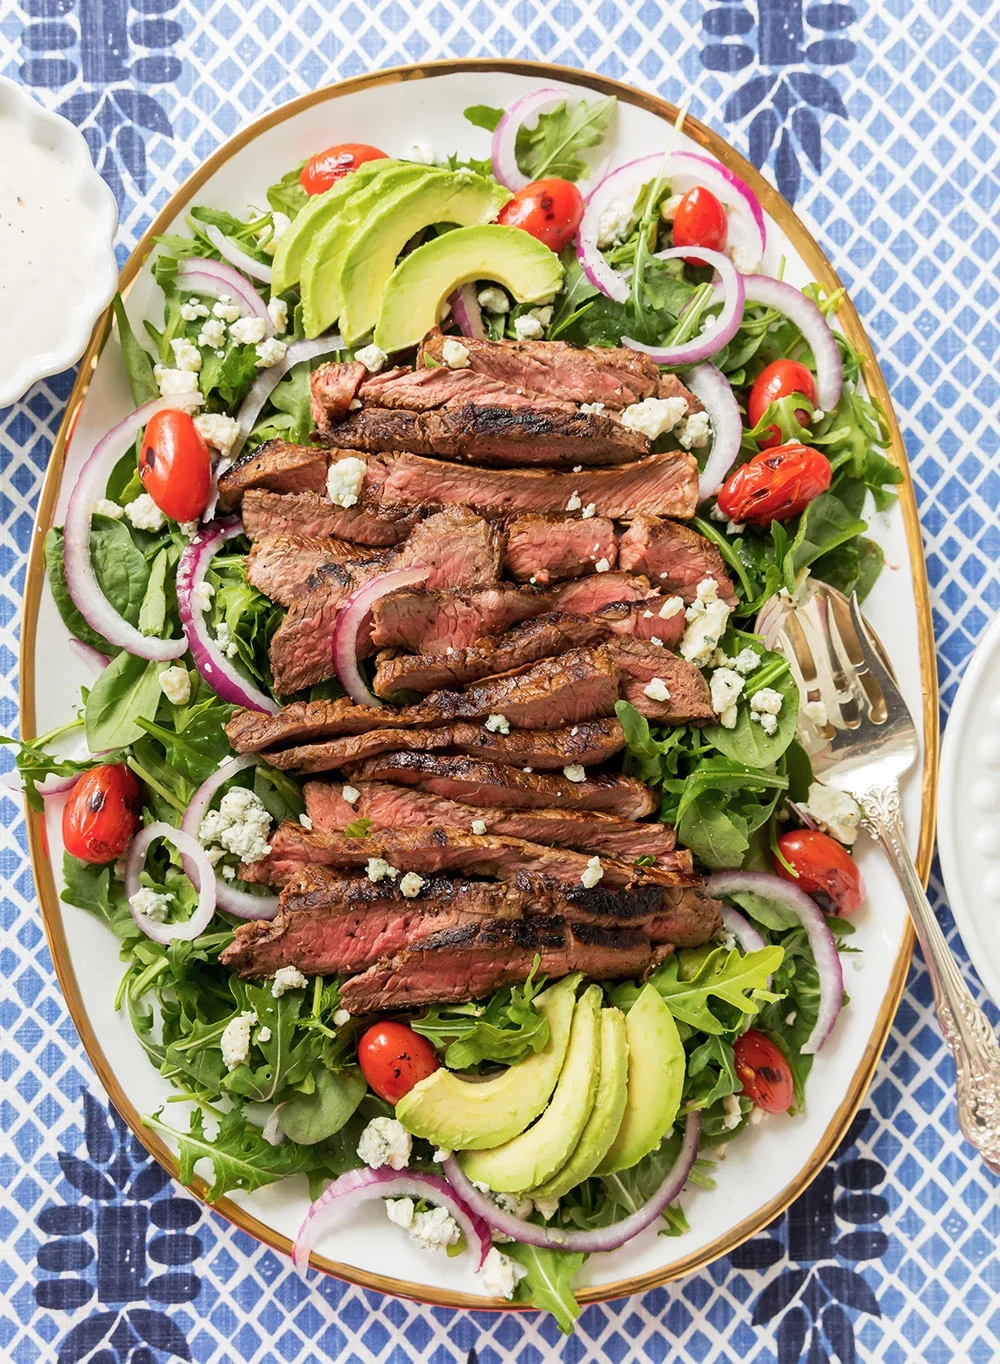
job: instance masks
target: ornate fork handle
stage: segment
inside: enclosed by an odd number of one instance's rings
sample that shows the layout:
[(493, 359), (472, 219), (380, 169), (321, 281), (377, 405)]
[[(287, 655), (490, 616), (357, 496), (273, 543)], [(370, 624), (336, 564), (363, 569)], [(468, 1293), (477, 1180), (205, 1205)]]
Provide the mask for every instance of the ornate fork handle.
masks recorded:
[(905, 842), (898, 786), (893, 782), (870, 790), (860, 798), (865, 826), (883, 847), (899, 877), (931, 980), (939, 1024), (955, 1059), (958, 1121), (964, 1135), (994, 1172), (1000, 1174), (1000, 1046), (989, 1022), (972, 997), (930, 905)]

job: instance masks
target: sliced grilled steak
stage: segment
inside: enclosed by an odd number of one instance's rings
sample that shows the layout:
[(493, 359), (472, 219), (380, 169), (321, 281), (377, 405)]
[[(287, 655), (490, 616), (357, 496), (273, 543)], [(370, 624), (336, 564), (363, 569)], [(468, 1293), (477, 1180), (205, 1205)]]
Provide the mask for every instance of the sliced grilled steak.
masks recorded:
[(242, 499), (242, 516), (246, 533), (252, 542), (276, 534), (299, 535), (305, 537), (337, 537), (360, 545), (380, 547), (394, 545), (405, 539), (422, 514), (421, 509), (412, 509), (403, 515), (388, 512), (376, 514), (360, 505), (348, 508), (333, 505), (325, 493), (308, 492), (279, 494), (261, 490), (249, 490)]
[(265, 489), (276, 493), (325, 492), (329, 451), (323, 447), (295, 445), (276, 439), (267, 442), (251, 452), (242, 456), (218, 478), (219, 504), (222, 509), (229, 510), (237, 505), (245, 492), (251, 489)]
[(373, 609), (372, 642), (377, 648), (398, 647), (419, 654), (441, 654), (450, 649), (468, 648), (484, 638), (494, 637), (522, 621), (555, 610), (586, 615), (613, 601), (640, 601), (649, 592), (647, 580), (609, 572), (558, 585), (541, 593), (529, 587), (514, 587), (503, 584), (480, 592), (403, 590), (387, 595)]
[(516, 580), (546, 585), (554, 580), (574, 578), (596, 571), (596, 565), (601, 562), (605, 570), (617, 563), (617, 539), (613, 523), (605, 517), (574, 518), (567, 515), (547, 516), (527, 514), (509, 522), (504, 566), (507, 573)]
[(319, 366), (310, 376), (311, 409), (314, 422), (321, 430), (328, 430), (330, 425), (342, 419), (347, 413), (368, 373), (366, 367), (358, 361), (343, 363), (329, 362)]
[[(626, 892), (606, 889), (602, 883), (594, 888), (560, 886), (562, 903), (552, 904), (552, 912), (557, 912), (574, 921), (586, 921), (610, 926), (616, 924), (639, 927), (649, 934), (654, 943), (671, 943), (677, 946), (696, 946), (706, 942), (722, 931), (721, 904), (710, 897), (701, 884), (678, 887), (647, 885), (635, 887)], [(541, 912), (548, 912), (551, 894), (545, 904), (540, 906)], [(512, 887), (521, 888), (515, 876)]]
[(661, 823), (640, 823), (597, 812), (553, 809), (526, 810), (486, 810), (413, 788), (361, 781), (357, 788), (361, 797), (352, 805), (342, 796), (343, 785), (324, 782), (307, 782), (304, 791), (308, 815), (317, 831), (342, 830), (361, 816), (380, 828), (441, 827), (469, 832), (476, 821), (482, 820), (490, 833), (629, 860), (644, 856), (658, 857), (673, 851), (676, 841), (672, 827)]
[(322, 538), (293, 535), (272, 535), (261, 538), (253, 544), (247, 563), (247, 581), (272, 600), (286, 606), (296, 598), (318, 586), (332, 574), (337, 578), (340, 568), (348, 572), (357, 563), (368, 563), (382, 572), (392, 551), (361, 546), (333, 538)]
[[(712, 723), (716, 718), (711, 703), (708, 686), (701, 672), (693, 665), (662, 647), (656, 646), (647, 641), (619, 637), (603, 646), (614, 658), (622, 672), (622, 696), (648, 719), (671, 724), (694, 723)], [(657, 679), (663, 682), (669, 694), (666, 700), (647, 694), (646, 688), (654, 684)]]
[(511, 671), (543, 658), (555, 656), (569, 649), (602, 642), (612, 633), (608, 626), (586, 617), (559, 612), (550, 612), (521, 623), (493, 639), (485, 638), (476, 646), (430, 655), (388, 654), (379, 657), (373, 688), (378, 697), (389, 698), (400, 692), (426, 693), (445, 688), (454, 688), (491, 676)]
[(683, 605), (674, 605), (669, 598), (653, 595), (639, 602), (613, 602), (599, 608), (593, 618), (608, 628), (614, 635), (643, 640), (659, 640), (666, 648), (673, 648), (679, 643), (686, 625)]
[(659, 800), (654, 790), (633, 778), (605, 773), (590, 773), (578, 783), (552, 771), (541, 773), (466, 756), (451, 756), (414, 751), (387, 753), (346, 768), (352, 782), (383, 781), (420, 789), (438, 796), (486, 809), (559, 809), (601, 811), (637, 821), (657, 810)]
[(552, 980), (578, 970), (597, 980), (638, 977), (665, 955), (664, 949), (653, 948), (648, 937), (638, 930), (569, 924), (558, 917), (533, 916), (524, 920), (493, 920), (468, 924), (433, 934), (400, 953), (343, 982), (340, 1004), (356, 1015), (387, 1009), (414, 1008), (437, 1002), (456, 1002), (486, 997), (502, 985), (518, 983), (528, 978), (537, 954), (541, 959), (541, 970)]
[[(616, 519), (630, 519), (638, 512), (687, 519), (695, 514), (698, 497), (698, 468), (693, 456), (674, 450), (608, 469), (587, 469), (580, 473), (526, 468), (491, 470), (466, 467), (399, 451), (382, 456), (387, 475), (380, 489), (380, 505), (389, 508), (465, 504), (478, 510), (497, 514), (521, 512), (562, 513), (571, 497), (578, 495), (585, 506), (593, 501), (599, 514)], [(582, 464), (577, 457), (566, 463)]]
[(412, 411), (366, 405), (331, 430), (329, 424), (321, 428), (342, 448), (374, 453), (387, 453), (401, 450), (480, 465), (510, 468), (629, 465), (649, 454), (650, 439), (604, 414), (580, 412), (568, 404), (540, 400), (511, 404), (470, 402), (436, 411)]
[(647, 575), (652, 583), (666, 595), (680, 595), (687, 604), (695, 600), (698, 584), (705, 579), (712, 579), (719, 585), (719, 595), (732, 607), (736, 602), (734, 588), (718, 549), (690, 527), (671, 521), (638, 514), (621, 537), (619, 552), (621, 568)]
[[(398, 371), (371, 376), (359, 390), (358, 398), (374, 407), (403, 409), (413, 412), (422, 412), (474, 403), (499, 404), (508, 408), (529, 405), (539, 402), (539, 395), (524, 393), (496, 379), (477, 373), (471, 369), (452, 370), (446, 366)], [(546, 408), (575, 412), (575, 403), (554, 398), (544, 398)]]
[[(610, 409), (620, 409), (649, 396), (685, 396), (691, 412), (700, 408), (700, 404), (675, 375), (661, 375), (658, 366), (646, 356), (624, 348), (578, 347), (562, 342), (532, 341), (517, 342), (462, 338), (469, 353), (471, 372), (495, 378), (507, 386), (578, 403), (602, 402)], [(428, 334), (419, 348), (416, 361), (418, 372), (428, 357), (442, 365), (444, 337), (437, 329)]]

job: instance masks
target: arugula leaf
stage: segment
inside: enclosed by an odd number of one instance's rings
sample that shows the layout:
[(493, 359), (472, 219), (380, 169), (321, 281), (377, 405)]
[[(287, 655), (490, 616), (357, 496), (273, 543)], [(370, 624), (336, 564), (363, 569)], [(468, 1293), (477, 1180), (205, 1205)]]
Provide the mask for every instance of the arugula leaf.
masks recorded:
[(344, 836), (353, 839), (361, 839), (366, 838), (372, 827), (372, 821), (364, 817), (360, 817), (347, 825), (344, 829)]
[(862, 533), (867, 527), (867, 523), (852, 514), (841, 499), (831, 492), (822, 493), (808, 505), (800, 520), (799, 527), (783, 562), (785, 585), (790, 592), (794, 591), (798, 574), (820, 557)]
[(223, 1082), (225, 1091), (238, 1094), (252, 1101), (261, 1102), (272, 1100), (283, 1088), (300, 1084), (310, 1072), (315, 1059), (313, 1038), (298, 1029), (299, 1017), (304, 1001), (304, 989), (288, 990), (275, 999), (268, 985), (254, 985), (232, 977), (231, 985), (237, 1004), (237, 1012), (254, 1011), (261, 1028), (271, 1033), (265, 1042), (256, 1031), (252, 1050), (263, 1053), (264, 1063), (253, 1067), (249, 1060), (232, 1070)]
[(133, 401), (139, 406), (160, 396), (159, 388), (154, 375), (153, 362), (147, 351), (140, 345), (133, 331), (120, 294), (116, 293), (113, 302), (113, 308), (118, 327), (120, 346)]
[(123, 883), (115, 879), (111, 866), (96, 866), (77, 859), (64, 852), (63, 859), (64, 888), (61, 897), (66, 903), (82, 908), (102, 919), (116, 936), (124, 940), (139, 937), (140, 933), (128, 907)]
[(300, 173), (307, 162), (303, 161), (285, 174), (281, 179), (270, 186), (267, 191), (267, 199), (272, 210), (283, 212), (292, 219), (306, 203), (309, 196), (301, 185)]
[(529, 129), (523, 123), (517, 133), (515, 153), (519, 169), (532, 180), (548, 177), (559, 177), (573, 181), (590, 176), (590, 166), (579, 154), (584, 150), (598, 146), (606, 137), (616, 105), (616, 98), (611, 96), (591, 101), (581, 100), (571, 106), (562, 101), (550, 111), (539, 115), (535, 128)]
[(485, 105), (475, 105), (464, 109), (464, 117), (474, 126), (482, 128), (491, 133), (496, 129), (504, 115), (504, 111)]
[(523, 985), (498, 989), (485, 1005), (476, 1003), (434, 1006), (419, 1018), (410, 1021), (414, 1031), (426, 1036), (438, 1047), (446, 1046), (445, 1063), (452, 1070), (469, 1069), (483, 1062), (500, 1062), (512, 1064), (520, 1060), (530, 1051), (537, 1052), (548, 1042), (549, 1022), (535, 1007), (533, 1001), (545, 981), (534, 977), (541, 961), (536, 955), (531, 972)]
[(282, 1130), (289, 1139), (303, 1145), (313, 1145), (337, 1133), (351, 1117), (366, 1093), (367, 1084), (360, 1071), (353, 1067), (336, 1073), (321, 1068), (315, 1072), (315, 1086), (311, 1093), (293, 1093), (279, 1104), (279, 1121)]
[[(123, 522), (97, 514), (93, 516), (91, 536), (91, 557), (101, 590), (118, 612), (131, 624), (137, 625), (149, 578), (149, 568), (145, 558)], [(70, 597), (65, 578), (63, 530), (54, 527), (47, 534), (45, 544), (46, 569), (50, 588), (61, 618), (72, 635), (102, 652), (109, 654), (119, 652), (87, 624)]]
[(581, 1309), (572, 1288), (572, 1280), (586, 1259), (583, 1253), (536, 1247), (516, 1243), (504, 1246), (504, 1253), (524, 1267), (528, 1273), (518, 1283), (514, 1297), (516, 1301), (529, 1303), (540, 1310), (551, 1312), (563, 1334), (571, 1334)]
[(686, 1075), (683, 1102), (683, 1111), (708, 1108), (728, 1095), (742, 1092), (742, 1082), (736, 1074), (733, 1045), (718, 1034), (707, 1038), (693, 1049), (687, 1057)]
[[(650, 978), (676, 1018), (698, 1031), (711, 1035), (719, 1035), (732, 1029), (733, 1024), (723, 1024), (710, 1008), (710, 999), (720, 1000), (740, 1014), (755, 1016), (762, 1001), (771, 1003), (777, 996), (768, 989), (768, 977), (777, 971), (784, 958), (783, 947), (770, 946), (744, 955), (740, 950), (719, 947), (702, 950), (685, 949), (671, 956)], [(636, 1000), (641, 987), (631, 981), (613, 991), (612, 1000), (626, 1009)], [(689, 980), (682, 977), (682, 970), (693, 963), (698, 968)]]
[(123, 651), (102, 671), (87, 698), (84, 715), (87, 743), (91, 753), (122, 747), (142, 738), (143, 730), (140, 720), (155, 718), (162, 694), (158, 677), (164, 665), (156, 660), (144, 660)]

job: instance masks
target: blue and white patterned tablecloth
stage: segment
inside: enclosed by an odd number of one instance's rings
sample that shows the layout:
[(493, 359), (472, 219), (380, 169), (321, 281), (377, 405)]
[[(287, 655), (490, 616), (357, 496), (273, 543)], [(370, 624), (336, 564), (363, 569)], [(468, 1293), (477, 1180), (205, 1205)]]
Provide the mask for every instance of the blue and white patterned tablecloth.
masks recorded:
[[(314, 87), (380, 66), (450, 57), (497, 56), (564, 62), (625, 80), (673, 99), (694, 88), (692, 112), (745, 149), (794, 201), (850, 287), (886, 372), (913, 464), (932, 586), (943, 709), (947, 709), (965, 662), (1000, 600), (997, 338), (1000, 254), (994, 218), (1000, 163), (1000, 10), (994, 0), (858, 0), (854, 4), (777, 0), (525, 0), (503, 6), (471, 0), (0, 0), (0, 70), (79, 124), (121, 207), (120, 259), (176, 185), (233, 130), (258, 113)], [(19, 804), (0, 796), (0, 1076), (0, 1360), (123, 1364), (357, 1361), (661, 1361), (976, 1361), (1000, 1359), (1000, 1217), (996, 1185), (955, 1132), (951, 1063), (934, 1025), (927, 974), (916, 962), (888, 1046), (865, 1104), (839, 1153), (797, 1205), (765, 1233), (700, 1274), (638, 1298), (587, 1309), (569, 1342), (541, 1315), (495, 1315), (423, 1308), (314, 1276), (304, 1285), (286, 1261), (178, 1192), (110, 1113), (58, 992), (38, 917)], [(44, 382), (0, 419), (0, 729), (16, 726), (18, 616), (34, 507), (72, 375)], [(952, 927), (937, 879), (932, 885), (943, 922)]]

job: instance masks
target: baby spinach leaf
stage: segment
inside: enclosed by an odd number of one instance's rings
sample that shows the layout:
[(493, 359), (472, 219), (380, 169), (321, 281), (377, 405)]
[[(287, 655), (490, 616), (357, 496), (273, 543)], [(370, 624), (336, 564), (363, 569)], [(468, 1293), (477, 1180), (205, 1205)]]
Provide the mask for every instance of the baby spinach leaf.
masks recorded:
[(161, 636), (164, 629), (167, 611), (166, 576), (171, 557), (171, 551), (168, 546), (156, 552), (149, 570), (148, 581), (138, 617), (138, 627), (143, 634), (149, 636)]
[(115, 648), (89, 626), (72, 601), (66, 584), (64, 562), (64, 544), (62, 528), (52, 528), (47, 533), (44, 546), (46, 571), (49, 587), (63, 623), (72, 636), (104, 653), (116, 652)]
[(155, 718), (162, 694), (158, 677), (165, 665), (155, 660), (143, 660), (123, 651), (103, 670), (89, 694), (85, 708), (85, 727), (88, 746), (92, 753), (125, 746), (141, 738), (144, 731), (138, 720)]
[[(798, 686), (785, 665), (782, 676), (766, 678), (765, 685), (782, 695), (782, 704), (774, 734), (768, 735), (761, 724), (752, 717), (749, 699), (740, 698), (737, 707), (737, 721), (734, 728), (728, 729), (719, 724), (707, 725), (703, 732), (706, 740), (727, 757), (756, 769), (768, 768), (778, 761), (793, 740), (797, 721), (799, 701)], [(775, 661), (785, 664), (779, 655), (767, 653), (763, 657), (764, 666)], [(747, 686), (748, 697), (753, 695), (753, 688)]]
[(785, 584), (789, 591), (794, 591), (796, 578), (800, 572), (822, 556), (865, 531), (867, 524), (852, 513), (840, 498), (831, 492), (821, 494), (809, 504), (802, 516), (794, 539), (784, 559), (783, 568)]
[(301, 185), (300, 174), (305, 164), (304, 160), (268, 188), (267, 193), (268, 202), (272, 210), (283, 212), (290, 218), (294, 217), (307, 201), (309, 196)]
[(116, 293), (112, 303), (118, 327), (120, 346), (133, 401), (139, 406), (159, 397), (159, 388), (154, 375), (152, 358), (135, 337), (120, 295)]
[(474, 126), (482, 128), (491, 133), (495, 130), (503, 117), (505, 111), (485, 105), (475, 105), (464, 109), (464, 117)]
[(290, 1140), (303, 1145), (312, 1145), (329, 1137), (340, 1130), (356, 1110), (367, 1090), (367, 1084), (360, 1071), (353, 1067), (335, 1073), (323, 1068), (315, 1071), (315, 1086), (311, 1093), (298, 1093), (291, 1091), (280, 1103), (278, 1116), (281, 1129)]
[(616, 105), (616, 99), (611, 96), (591, 101), (581, 100), (570, 106), (563, 100), (550, 111), (540, 115), (534, 128), (529, 128), (522, 124), (517, 135), (515, 152), (518, 165), (522, 172), (533, 180), (549, 177), (559, 177), (573, 181), (589, 177), (590, 169), (580, 152), (598, 146), (606, 137)]

